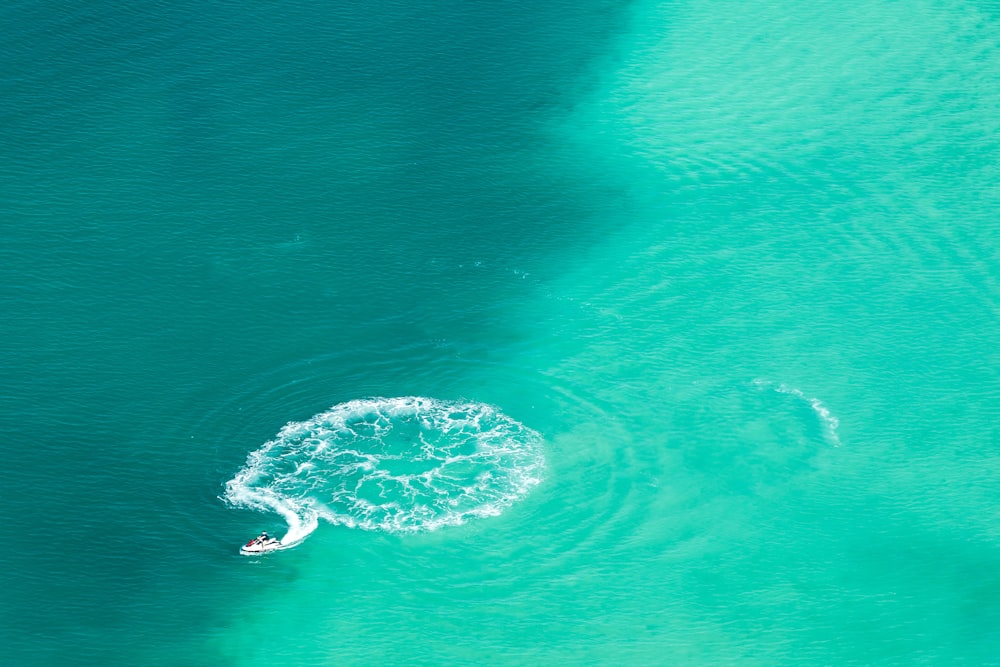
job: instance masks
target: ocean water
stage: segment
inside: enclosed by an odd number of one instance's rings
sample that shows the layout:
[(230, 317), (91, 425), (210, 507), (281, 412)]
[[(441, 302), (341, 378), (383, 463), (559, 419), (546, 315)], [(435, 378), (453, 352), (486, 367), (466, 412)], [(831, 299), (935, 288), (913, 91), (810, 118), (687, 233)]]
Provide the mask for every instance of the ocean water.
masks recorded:
[[(1000, 375), (1000, 6), (995, 2), (889, 0), (802, 3), (664, 0), (479, 3), (42, 2), (6, 3), (0, 47), (0, 419), (4, 530), (0, 652), (8, 665), (720, 665), (1000, 665)], [(265, 528), (289, 547), (263, 557), (239, 556), (238, 546)]]

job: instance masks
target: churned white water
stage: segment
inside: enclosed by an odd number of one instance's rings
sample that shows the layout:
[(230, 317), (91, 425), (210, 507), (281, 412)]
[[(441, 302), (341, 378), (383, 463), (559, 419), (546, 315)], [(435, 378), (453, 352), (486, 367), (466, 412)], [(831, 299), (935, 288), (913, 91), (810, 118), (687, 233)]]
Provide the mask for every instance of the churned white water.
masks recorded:
[(415, 397), (361, 399), (340, 404), (303, 422), (290, 422), (271, 440), (249, 455), (246, 464), (226, 485), (225, 499), (231, 504), (280, 514), (289, 526), (282, 542), (288, 546), (301, 541), (318, 526), (319, 518), (337, 525), (389, 532), (431, 530), (446, 525), (460, 524), (470, 518), (496, 515), (539, 483), (543, 464), (540, 434), (483, 403)]

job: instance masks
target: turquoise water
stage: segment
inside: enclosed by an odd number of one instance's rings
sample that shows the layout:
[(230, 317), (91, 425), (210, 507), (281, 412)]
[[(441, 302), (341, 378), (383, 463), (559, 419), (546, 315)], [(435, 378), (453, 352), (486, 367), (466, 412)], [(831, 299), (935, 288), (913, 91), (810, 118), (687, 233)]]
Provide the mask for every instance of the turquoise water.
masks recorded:
[[(990, 2), (585, 2), (569, 3), (106, 3), (13, 2), (0, 9), (8, 33), (0, 48), (0, 268), (4, 551), (0, 639), (6, 665), (661, 664), (1000, 664), (1000, 530), (994, 501), (1000, 469), (1000, 188), (1000, 7)], [(291, 548), (265, 557), (240, 557), (237, 547), (263, 528), (284, 537)]]

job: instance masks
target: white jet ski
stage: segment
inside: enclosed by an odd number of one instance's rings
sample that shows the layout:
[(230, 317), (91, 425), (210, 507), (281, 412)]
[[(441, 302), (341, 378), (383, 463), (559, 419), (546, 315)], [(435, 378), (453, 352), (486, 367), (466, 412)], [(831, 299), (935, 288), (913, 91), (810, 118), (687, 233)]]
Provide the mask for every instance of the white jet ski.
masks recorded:
[(271, 537), (264, 539), (261, 537), (256, 537), (251, 540), (240, 548), (240, 555), (258, 555), (282, 549), (284, 546), (278, 539)]

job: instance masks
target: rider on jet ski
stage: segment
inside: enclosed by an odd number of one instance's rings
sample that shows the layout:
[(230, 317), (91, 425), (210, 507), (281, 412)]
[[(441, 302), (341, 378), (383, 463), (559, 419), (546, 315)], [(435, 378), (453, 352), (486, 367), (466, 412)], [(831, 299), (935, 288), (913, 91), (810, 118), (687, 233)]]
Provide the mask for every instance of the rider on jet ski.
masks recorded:
[(260, 536), (257, 537), (255, 541), (260, 544), (265, 544), (271, 539), (268, 534), (266, 530), (263, 530)]

